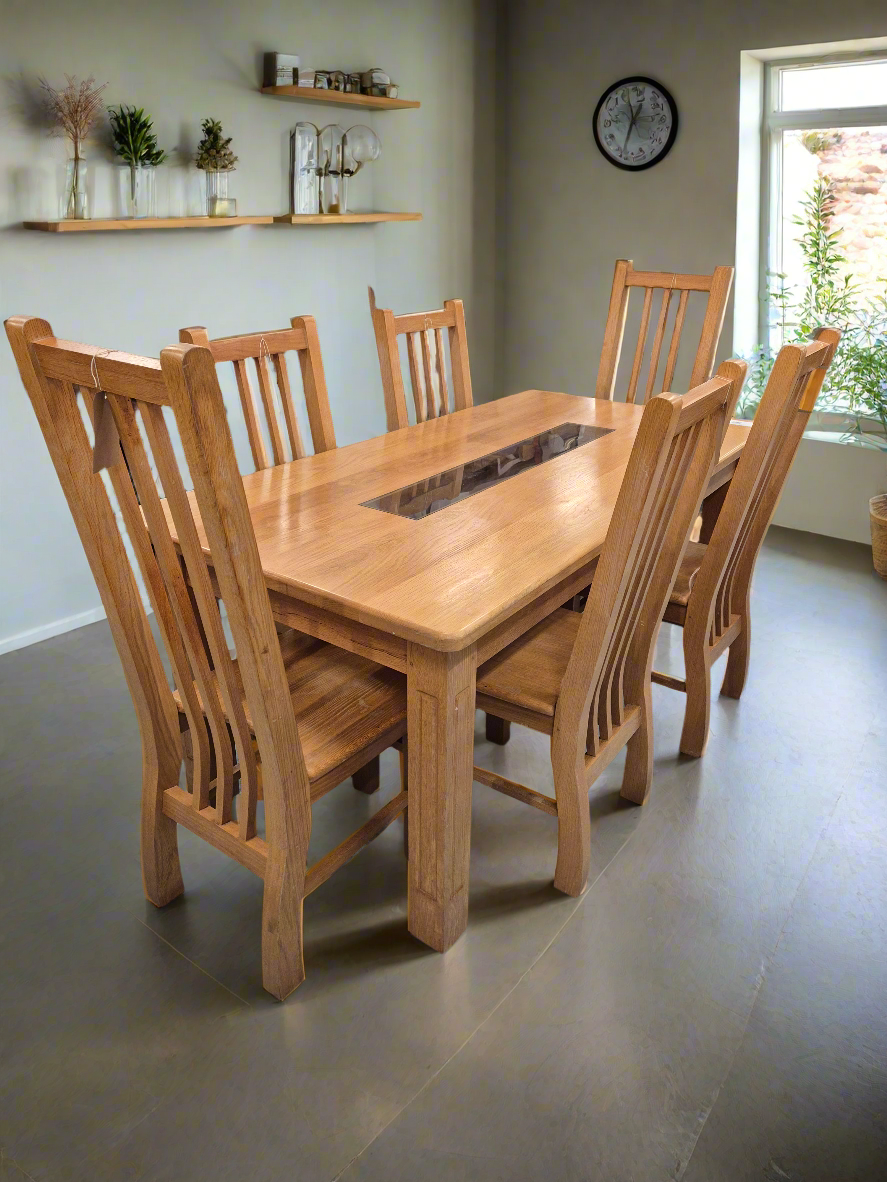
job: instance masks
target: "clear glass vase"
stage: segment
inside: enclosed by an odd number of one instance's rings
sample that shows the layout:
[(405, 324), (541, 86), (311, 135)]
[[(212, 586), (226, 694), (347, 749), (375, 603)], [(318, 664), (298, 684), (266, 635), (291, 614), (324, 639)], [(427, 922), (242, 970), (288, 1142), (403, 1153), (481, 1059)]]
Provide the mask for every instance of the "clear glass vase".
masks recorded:
[(234, 204), (228, 197), (228, 171), (216, 171), (206, 170), (206, 215), (210, 217), (224, 217), (233, 216)]
[(121, 206), (129, 218), (141, 218), (156, 217), (156, 168), (150, 165), (125, 166), (119, 170), (119, 178)]
[(89, 172), (86, 160), (81, 157), (69, 159), (66, 164), (65, 181), (64, 190), (60, 204), (60, 218), (65, 219), (88, 219), (90, 215), (89, 210), (89, 196), (88, 192)]

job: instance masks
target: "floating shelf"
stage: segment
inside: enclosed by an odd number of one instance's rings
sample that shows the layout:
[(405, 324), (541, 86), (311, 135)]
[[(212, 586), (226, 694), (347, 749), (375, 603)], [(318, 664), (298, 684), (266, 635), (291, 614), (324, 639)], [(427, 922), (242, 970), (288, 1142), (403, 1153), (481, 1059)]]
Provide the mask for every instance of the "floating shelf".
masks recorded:
[(25, 229), (56, 233), (112, 231), (160, 230), (198, 228), (203, 229), (221, 229), (244, 225), (269, 224), (275, 220), (272, 215), (229, 217), (186, 217), (111, 219), (102, 218), (84, 219), (69, 219), (42, 221), (27, 221), (23, 223)]
[(23, 222), (24, 229), (55, 233), (188, 229), (222, 229), (245, 225), (266, 225), (274, 223), (296, 225), (323, 225), (413, 221), (419, 221), (423, 216), (419, 213), (402, 213), (375, 211), (362, 213), (315, 215), (261, 215), (225, 218), (191, 217), (124, 219), (81, 219)]
[(339, 105), (348, 105), (381, 110), (415, 109), (420, 107), (420, 102), (397, 98), (389, 98), (291, 85), (262, 87), (261, 93), (275, 97), (294, 99), (301, 101)]
[(423, 217), (420, 213), (406, 212), (388, 212), (374, 211), (340, 214), (296, 215), (288, 214), (273, 217), (275, 223), (295, 225), (326, 225), (389, 222), (418, 221)]

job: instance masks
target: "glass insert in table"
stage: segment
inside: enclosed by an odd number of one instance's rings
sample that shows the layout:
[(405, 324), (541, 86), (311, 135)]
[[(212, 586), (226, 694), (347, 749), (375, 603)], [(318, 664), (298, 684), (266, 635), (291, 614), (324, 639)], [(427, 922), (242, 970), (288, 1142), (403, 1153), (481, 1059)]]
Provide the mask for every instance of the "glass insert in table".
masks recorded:
[(503, 482), (531, 468), (547, 462), (611, 433), (612, 429), (572, 423), (563, 423), (464, 464), (436, 474), (417, 483), (393, 491), (363, 503), (366, 507), (417, 520), (438, 512), (457, 502)]

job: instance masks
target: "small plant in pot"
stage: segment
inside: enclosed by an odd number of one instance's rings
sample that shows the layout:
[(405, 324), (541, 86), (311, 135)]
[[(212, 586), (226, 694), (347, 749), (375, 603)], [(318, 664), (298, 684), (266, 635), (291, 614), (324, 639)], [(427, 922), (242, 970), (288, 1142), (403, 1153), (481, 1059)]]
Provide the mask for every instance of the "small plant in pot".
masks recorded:
[(121, 170), (121, 193), (124, 205), (130, 217), (137, 218), (156, 216), (156, 199), (155, 168), (167, 158), (167, 153), (158, 147), (152, 119), (140, 108), (122, 105), (117, 108), (108, 108), (115, 153), (128, 167)]
[(203, 136), (198, 145), (195, 162), (197, 167), (206, 173), (206, 216), (215, 217), (235, 216), (236, 205), (233, 199), (228, 199), (228, 174), (235, 169), (238, 159), (231, 147), (231, 137), (224, 137), (221, 121), (206, 118), (201, 125)]

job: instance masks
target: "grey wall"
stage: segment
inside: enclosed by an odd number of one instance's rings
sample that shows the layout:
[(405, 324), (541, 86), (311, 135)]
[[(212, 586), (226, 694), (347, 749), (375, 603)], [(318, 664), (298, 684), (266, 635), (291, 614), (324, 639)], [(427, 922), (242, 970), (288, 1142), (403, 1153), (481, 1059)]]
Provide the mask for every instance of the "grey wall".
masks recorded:
[[(630, 4), (599, 4), (581, 0), (512, 0), (503, 57), (506, 127), (502, 186), (508, 195), (507, 224), (503, 232), (502, 393), (536, 385), (585, 395), (593, 391), (607, 309), (614, 258), (626, 256), (645, 269), (709, 272), (718, 264), (733, 263), (736, 246), (739, 74), (741, 51), (887, 35), (887, 9), (876, 0), (782, 0), (778, 3), (637, 0)], [(776, 519), (783, 524), (865, 541), (868, 530), (867, 497), (885, 485), (885, 462), (878, 453), (804, 441)], [(631, 74), (648, 75), (662, 82), (674, 96), (680, 112), (680, 133), (668, 158), (647, 171), (632, 175), (609, 165), (594, 145), (591, 127), (595, 103), (608, 84)], [(733, 348), (732, 305), (721, 337), (721, 357)]]
[[(151, 356), (176, 339), (179, 326), (205, 323), (213, 336), (286, 325), (293, 314), (310, 313), (317, 317), (337, 435), (342, 444), (383, 432), (386, 424), (366, 295), (369, 282), (386, 305), (405, 309), (437, 306), (454, 294), (465, 299), (469, 323), (473, 380), (479, 399), (494, 392), (494, 185), (487, 163), (494, 157), (494, 7), (483, 0), (361, 0), (245, 5), (227, 0), (157, 1), (144, 5), (94, 1), (74, 7), (59, 0), (6, 0), (0, 46), (0, 316), (31, 314), (48, 318), (58, 335)], [(23, 218), (57, 217), (57, 186), (65, 148), (33, 125), (31, 113), (38, 74), (60, 85), (66, 72), (108, 81), (107, 103), (133, 102), (152, 113), (161, 146), (181, 145), (184, 162), (192, 154), (203, 116), (220, 118), (241, 160), (231, 182), (241, 213), (287, 211), (288, 133), (297, 120), (373, 124), (382, 141), (384, 155), (355, 181), (353, 200), (364, 207), (422, 211), (422, 223), (309, 228), (275, 227), (57, 236), (18, 229)], [(0, 345), (0, 494), (3, 567), (0, 579), (0, 647), (40, 639), (62, 626), (98, 618), (98, 595), (6, 341)], [(421, 110), (372, 114), (273, 100), (257, 94), (260, 54), (265, 49), (300, 52), (306, 65), (383, 66)], [(162, 169), (162, 197), (176, 213), (198, 212), (201, 173), (182, 165)], [(96, 215), (115, 213), (114, 170), (105, 151), (97, 146)]]

